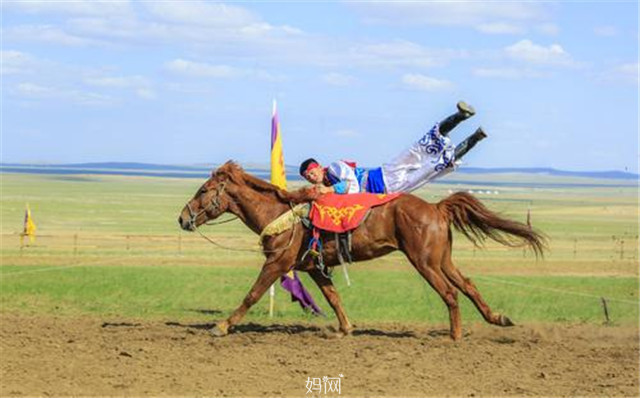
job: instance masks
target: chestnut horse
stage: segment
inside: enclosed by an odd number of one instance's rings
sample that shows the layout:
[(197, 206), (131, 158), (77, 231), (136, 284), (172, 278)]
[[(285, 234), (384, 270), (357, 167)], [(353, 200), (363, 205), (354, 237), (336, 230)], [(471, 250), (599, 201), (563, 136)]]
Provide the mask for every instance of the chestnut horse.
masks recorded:
[[(471, 300), (488, 323), (500, 326), (513, 326), (509, 318), (492, 311), (482, 298), (474, 284), (455, 267), (451, 257), (452, 245), (451, 224), (475, 244), (489, 238), (509, 246), (529, 245), (538, 256), (545, 248), (544, 237), (524, 224), (502, 218), (490, 211), (470, 194), (460, 192), (451, 195), (437, 204), (431, 204), (411, 194), (402, 194), (397, 199), (372, 209), (363, 223), (352, 233), (352, 257), (355, 262), (379, 257), (400, 249), (416, 269), (438, 293), (448, 308), (450, 321), (450, 337), (456, 341), (462, 336), (460, 312), (457, 295), (458, 289)], [(274, 219), (290, 209), (291, 204), (312, 200), (317, 194), (314, 189), (304, 188), (294, 192), (288, 192), (247, 173), (236, 163), (229, 161), (214, 171), (183, 209), (178, 220), (182, 229), (191, 231), (226, 212), (234, 214), (258, 235)], [(344, 311), (338, 294), (331, 280), (316, 268), (310, 256), (302, 260), (311, 232), (299, 225), (278, 235), (264, 237), (263, 247), (266, 258), (258, 277), (241, 304), (228, 319), (216, 324), (210, 332), (215, 336), (225, 336), (231, 327), (239, 322), (246, 313), (281, 276), (293, 269), (309, 273), (337, 315), (341, 333), (348, 334), (354, 329)], [(324, 264), (329, 267), (340, 265), (332, 233), (324, 237)]]

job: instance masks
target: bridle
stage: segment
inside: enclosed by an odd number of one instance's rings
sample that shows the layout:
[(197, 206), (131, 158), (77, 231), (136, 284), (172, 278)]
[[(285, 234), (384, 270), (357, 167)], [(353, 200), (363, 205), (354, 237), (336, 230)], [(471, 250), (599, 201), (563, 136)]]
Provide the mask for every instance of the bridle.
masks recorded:
[[(221, 195), (224, 193), (226, 186), (226, 181), (216, 185), (216, 194), (212, 198), (209, 204), (201, 210), (196, 213), (191, 207), (190, 203), (186, 204), (189, 214), (189, 224), (193, 230), (198, 230), (195, 224), (197, 218), (202, 214), (210, 211), (217, 212), (221, 212), (222, 208), (220, 200)], [(228, 222), (236, 219), (237, 217), (217, 223), (220, 224)], [(202, 194), (206, 193), (208, 190), (204, 187), (205, 191)], [(204, 223), (207, 225), (216, 225), (212, 224)]]
[[(284, 247), (272, 250), (261, 250), (249, 249), (233, 248), (222, 245), (214, 241), (199, 230), (195, 223), (198, 216), (211, 210), (222, 213), (222, 207), (220, 201), (220, 196), (224, 193), (226, 186), (226, 181), (216, 185), (216, 193), (208, 205), (196, 213), (191, 207), (189, 203), (186, 204), (189, 214), (189, 224), (192, 230), (197, 232), (200, 236), (212, 244), (223, 249), (234, 251), (251, 252), (259, 252), (264, 254), (269, 253), (279, 253), (287, 250), (292, 246), (296, 230), (296, 224), (293, 226), (289, 241)], [(213, 223), (211, 222), (205, 222), (204, 225), (218, 225), (233, 221), (239, 218), (238, 216), (234, 216), (233, 218)], [(205, 190), (202, 194), (206, 193), (208, 189), (204, 188)]]

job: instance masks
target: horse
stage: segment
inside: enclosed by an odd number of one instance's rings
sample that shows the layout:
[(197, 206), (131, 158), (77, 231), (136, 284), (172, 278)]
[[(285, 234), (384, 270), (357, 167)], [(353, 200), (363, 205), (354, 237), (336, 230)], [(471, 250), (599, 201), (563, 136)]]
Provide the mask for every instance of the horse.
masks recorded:
[[(352, 233), (352, 260), (360, 261), (376, 258), (397, 250), (402, 251), (413, 266), (438, 294), (446, 305), (449, 313), (451, 339), (458, 340), (462, 337), (461, 318), (458, 300), (458, 290), (471, 300), (486, 322), (503, 327), (514, 325), (507, 316), (493, 312), (481, 296), (474, 283), (457, 269), (452, 260), (452, 226), (478, 246), (488, 238), (511, 247), (529, 246), (538, 257), (547, 249), (545, 236), (522, 223), (503, 218), (488, 209), (471, 194), (459, 191), (433, 205), (407, 192), (388, 203), (372, 208), (369, 215)], [(191, 231), (225, 213), (230, 213), (238, 217), (249, 229), (258, 234), (273, 220), (291, 209), (292, 204), (311, 201), (320, 194), (312, 187), (304, 187), (290, 193), (246, 172), (235, 162), (229, 161), (215, 170), (183, 208), (178, 219), (181, 229)], [(242, 302), (227, 319), (215, 324), (210, 331), (213, 336), (221, 337), (228, 334), (231, 328), (236, 325), (274, 282), (291, 270), (307, 272), (318, 286), (339, 320), (339, 335), (350, 335), (354, 329), (343, 308), (339, 295), (330, 278), (316, 267), (311, 256), (303, 257), (312, 232), (298, 225), (275, 236), (264, 236), (262, 243), (265, 260), (257, 279)], [(324, 239), (323, 251), (325, 266), (332, 267), (340, 264), (334, 239)]]

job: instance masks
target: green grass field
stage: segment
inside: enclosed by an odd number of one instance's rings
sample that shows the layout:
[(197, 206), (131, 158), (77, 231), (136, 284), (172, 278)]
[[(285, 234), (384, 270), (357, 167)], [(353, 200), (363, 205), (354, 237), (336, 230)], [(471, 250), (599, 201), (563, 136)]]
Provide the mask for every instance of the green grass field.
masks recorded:
[[(210, 320), (223, 318), (239, 304), (257, 275), (262, 260), (259, 254), (228, 251), (214, 247), (196, 235), (180, 231), (176, 219), (181, 208), (203, 181), (188, 179), (106, 176), (70, 176), (2, 174), (0, 298), (3, 312), (73, 316), (93, 315), (109, 320), (152, 318), (172, 320)], [(496, 310), (504, 312), (517, 322), (604, 322), (601, 297), (606, 298), (612, 322), (619, 324), (638, 323), (638, 187), (632, 183), (539, 176), (534, 180), (546, 188), (518, 187), (490, 187), (491, 192), (476, 195), (490, 207), (508, 217), (524, 221), (529, 207), (534, 226), (548, 235), (551, 248), (544, 259), (535, 259), (529, 252), (488, 243), (484, 250), (477, 249), (457, 233), (454, 238), (454, 262), (475, 281), (487, 302)], [(447, 312), (442, 302), (399, 253), (349, 267), (353, 285), (347, 288), (341, 271), (337, 268), (334, 279), (353, 323), (396, 322), (447, 323)], [(454, 177), (457, 183), (433, 184), (417, 193), (427, 200), (436, 202), (453, 190), (486, 190), (481, 181), (524, 181), (532, 176), (498, 175), (469, 176), (460, 174)], [(230, 247), (257, 248), (257, 237), (239, 222), (203, 229), (215, 240)], [(277, 288), (275, 320), (281, 321), (310, 320), (281, 288)], [(39, 232), (35, 244), (21, 250), (18, 233), (22, 227), (25, 203), (29, 203)], [(329, 317), (315, 322), (335, 322), (335, 318), (311, 280), (302, 274), (305, 284)], [(266, 297), (250, 311), (247, 320), (269, 321)], [(482, 320), (469, 301), (461, 295), (464, 322), (473, 322)], [(599, 184), (603, 186), (586, 188), (582, 184)]]

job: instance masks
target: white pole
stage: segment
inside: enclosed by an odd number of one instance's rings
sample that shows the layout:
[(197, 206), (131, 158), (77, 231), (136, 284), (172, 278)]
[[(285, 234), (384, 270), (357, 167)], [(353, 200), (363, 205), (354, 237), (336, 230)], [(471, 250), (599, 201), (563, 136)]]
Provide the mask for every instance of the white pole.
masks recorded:
[(342, 266), (344, 275), (348, 286), (350, 287), (351, 285), (350, 279), (347, 268), (347, 263), (345, 262)]
[(273, 318), (274, 313), (275, 297), (275, 284), (270, 285), (269, 294), (269, 316)]

